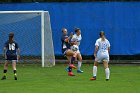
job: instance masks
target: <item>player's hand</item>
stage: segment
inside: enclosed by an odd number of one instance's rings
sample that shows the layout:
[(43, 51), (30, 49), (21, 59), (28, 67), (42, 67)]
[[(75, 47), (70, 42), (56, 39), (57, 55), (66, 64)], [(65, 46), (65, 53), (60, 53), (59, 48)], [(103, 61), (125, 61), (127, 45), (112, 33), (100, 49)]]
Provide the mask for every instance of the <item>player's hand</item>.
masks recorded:
[(72, 38), (73, 34), (73, 32), (71, 32), (69, 37)]
[(95, 59), (97, 56), (95, 53), (94, 55)]
[(20, 55), (17, 55), (17, 60), (20, 60)]
[(78, 45), (78, 44), (75, 40), (74, 45)]
[(7, 59), (7, 58), (6, 54), (1, 55), (6, 59)]

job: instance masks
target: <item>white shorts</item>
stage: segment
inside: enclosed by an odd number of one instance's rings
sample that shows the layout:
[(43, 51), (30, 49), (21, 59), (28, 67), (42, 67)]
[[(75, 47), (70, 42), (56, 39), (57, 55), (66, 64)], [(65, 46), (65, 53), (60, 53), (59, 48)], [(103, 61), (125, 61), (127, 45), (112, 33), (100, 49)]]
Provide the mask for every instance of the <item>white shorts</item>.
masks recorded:
[(108, 53), (100, 52), (101, 53), (97, 53), (97, 58), (96, 56), (95, 61), (99, 62), (99, 63), (104, 61), (109, 62), (109, 54)]

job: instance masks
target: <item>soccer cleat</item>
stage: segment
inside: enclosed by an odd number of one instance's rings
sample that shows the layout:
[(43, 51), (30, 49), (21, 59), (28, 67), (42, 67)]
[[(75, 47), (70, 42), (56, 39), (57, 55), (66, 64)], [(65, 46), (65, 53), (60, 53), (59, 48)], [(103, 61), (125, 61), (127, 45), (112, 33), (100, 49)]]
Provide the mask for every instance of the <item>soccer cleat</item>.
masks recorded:
[(70, 67), (76, 69), (76, 66), (72, 65), (74, 64), (69, 64)]
[(7, 79), (6, 78), (6, 76), (4, 76), (0, 79), (3, 80)]
[(17, 76), (14, 76), (14, 80), (17, 80)]
[(72, 72), (68, 72), (68, 76), (75, 76)]
[(81, 70), (77, 70), (77, 73), (83, 73), (83, 71)]
[(106, 81), (109, 81), (109, 79), (106, 79)]
[(92, 78), (89, 79), (91, 80), (96, 80), (96, 77), (92, 77)]

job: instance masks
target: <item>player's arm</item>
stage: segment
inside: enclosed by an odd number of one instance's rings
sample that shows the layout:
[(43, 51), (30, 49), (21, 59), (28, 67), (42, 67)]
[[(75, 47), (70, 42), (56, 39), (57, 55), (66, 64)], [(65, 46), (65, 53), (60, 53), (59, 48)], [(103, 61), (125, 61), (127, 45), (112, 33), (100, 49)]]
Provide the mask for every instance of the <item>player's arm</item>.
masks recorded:
[(78, 45), (77, 41), (75, 36), (74, 35), (71, 39), (70, 43), (72, 44), (70, 45)]
[(108, 47), (108, 53), (110, 53), (110, 47)]
[(73, 33), (71, 32), (69, 37), (67, 38), (63, 38), (64, 42), (68, 42), (69, 43), (73, 35)]
[(64, 39), (64, 42), (69, 42), (69, 38), (65, 38), (67, 39)]
[(3, 56), (5, 57), (6, 60), (6, 51), (8, 46), (6, 45), (8, 45), (7, 42), (4, 44), (3, 52)]
[(6, 59), (6, 47), (4, 47), (3, 50), (3, 55)]
[(98, 44), (97, 46), (96, 44), (94, 52), (94, 56), (96, 59), (97, 52), (99, 48)]
[(75, 41), (71, 41), (70, 44), (73, 45), (77, 45), (79, 44)]
[(17, 55), (18, 61), (20, 58), (20, 50), (21, 49), (17, 48)]
[(15, 43), (16, 45), (17, 56), (17, 60), (21, 59), (20, 58), (20, 49), (17, 43)]
[(108, 52), (110, 55), (110, 42), (108, 40)]
[(97, 52), (99, 48), (99, 40), (96, 40), (94, 53), (94, 57), (96, 58)]

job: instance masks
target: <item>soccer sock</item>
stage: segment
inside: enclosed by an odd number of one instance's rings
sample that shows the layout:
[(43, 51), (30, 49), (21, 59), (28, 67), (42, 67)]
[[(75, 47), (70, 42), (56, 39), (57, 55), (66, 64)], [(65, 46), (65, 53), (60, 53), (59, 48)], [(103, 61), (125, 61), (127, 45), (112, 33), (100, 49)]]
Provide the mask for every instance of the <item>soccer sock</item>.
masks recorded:
[(109, 79), (110, 73), (110, 72), (109, 68), (107, 68), (105, 69), (106, 79)]
[(68, 67), (68, 72), (72, 72), (72, 68), (70, 67)]
[(7, 70), (3, 70), (4, 76), (6, 76)]
[(73, 64), (75, 60), (75, 57), (72, 57), (71, 60), (71, 64)]
[(93, 66), (93, 77), (96, 77), (97, 73), (97, 66)]
[(78, 70), (80, 70), (82, 63), (81, 61), (78, 61)]
[(13, 70), (14, 74), (15, 76), (17, 72), (16, 70)]

